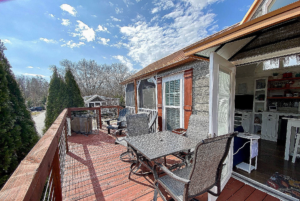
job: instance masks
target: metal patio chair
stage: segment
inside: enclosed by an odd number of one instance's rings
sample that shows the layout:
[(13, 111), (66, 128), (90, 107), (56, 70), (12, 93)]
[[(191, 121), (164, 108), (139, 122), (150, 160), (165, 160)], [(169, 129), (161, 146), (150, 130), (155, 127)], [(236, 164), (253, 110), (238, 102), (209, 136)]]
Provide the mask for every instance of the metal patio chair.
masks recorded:
[[(155, 185), (156, 191), (154, 195), (154, 199), (155, 201), (158, 192), (162, 198), (162, 199), (166, 200), (159, 189), (159, 185), (163, 187), (175, 201), (186, 201), (191, 199), (206, 192), (216, 196), (220, 195), (221, 191), (221, 179), (223, 164), (229, 152), (231, 142), (233, 137), (237, 135), (237, 133), (229, 134), (204, 140), (196, 145), (195, 150), (195, 160), (192, 166), (187, 166), (182, 169), (178, 169), (172, 172), (165, 166), (161, 164), (157, 163), (155, 168), (158, 167), (162, 169), (166, 174), (166, 175), (159, 178), (157, 174), (154, 175), (155, 179)], [(210, 189), (215, 186), (217, 186), (217, 193), (210, 191)]]
[[(150, 133), (150, 129), (155, 122), (157, 117), (157, 112), (155, 112), (152, 116), (152, 117), (149, 122), (149, 114), (144, 113), (140, 114), (129, 115), (126, 117), (127, 123), (127, 127), (125, 132), (126, 136), (126, 137), (142, 135), (144, 134), (148, 134)], [(132, 153), (129, 148), (128, 148), (126, 152), (125, 152), (120, 155), (120, 159), (124, 162), (132, 162)], [(127, 143), (124, 139), (125, 137), (120, 137), (116, 139), (115, 143), (118, 144), (122, 144), (122, 145), (127, 147)], [(127, 158), (125, 157), (128, 156)]]
[[(105, 121), (107, 124), (108, 134), (110, 134), (110, 129), (115, 130), (115, 131), (114, 135), (115, 134), (119, 131), (120, 136), (122, 134), (122, 130), (126, 128), (127, 127), (126, 120), (126, 116), (129, 115), (130, 115), (130, 110), (127, 108), (125, 108), (123, 109), (119, 112), (119, 114), (118, 118), (114, 119), (105, 120)], [(117, 125), (111, 125), (110, 122), (114, 120), (117, 120)]]
[[(181, 134), (182, 135), (191, 139), (197, 142), (199, 142), (211, 136), (208, 136), (209, 130), (209, 118), (206, 116), (200, 115), (196, 115), (194, 114), (190, 116), (187, 131)], [(175, 156), (186, 162), (191, 160), (191, 155), (193, 154), (194, 150), (195, 149), (190, 149), (192, 150), (187, 150), (174, 155)]]

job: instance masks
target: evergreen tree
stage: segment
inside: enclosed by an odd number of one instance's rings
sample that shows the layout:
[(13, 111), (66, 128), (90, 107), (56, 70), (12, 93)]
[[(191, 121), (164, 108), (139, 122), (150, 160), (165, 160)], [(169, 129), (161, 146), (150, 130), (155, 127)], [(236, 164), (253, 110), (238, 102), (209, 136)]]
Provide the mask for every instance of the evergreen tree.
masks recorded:
[(10, 99), (12, 103), (13, 109), (13, 113), (16, 119), (14, 127), (15, 132), (13, 133), (21, 133), (19, 134), (21, 138), (22, 139), (15, 139), (16, 146), (18, 147), (17, 152), (18, 161), (21, 161), (27, 154), (36, 143), (39, 139), (39, 137), (37, 134), (34, 123), (32, 119), (30, 111), (28, 111), (26, 107), (25, 100), (13, 74), (8, 64), (6, 69), (7, 73), (6, 77), (8, 82), (8, 87), (10, 94)]
[(48, 129), (52, 124), (60, 113), (61, 113), (64, 103), (63, 103), (59, 101), (64, 101), (60, 96), (64, 93), (60, 92), (64, 90), (60, 88), (64, 85), (62, 85), (62, 80), (59, 76), (56, 67), (53, 67), (53, 73), (49, 86), (49, 90), (48, 94), (46, 110), (45, 127), (45, 131), (49, 130)]
[(66, 89), (66, 93), (67, 97), (66, 98), (66, 107), (70, 108), (71, 107), (83, 107), (84, 105), (84, 101), (81, 95), (81, 93), (78, 84), (77, 84), (73, 75), (69, 67), (68, 69), (67, 67), (65, 75)]
[(12, 132), (15, 120), (13, 116), (11, 104), (9, 97), (8, 83), (6, 78), (6, 74), (5, 70), (4, 65), (1, 61), (0, 63), (0, 162), (0, 187), (5, 183), (9, 176), (9, 174), (8, 170), (9, 170), (11, 165), (16, 159), (13, 154), (14, 154), (15, 146), (13, 137), (13, 132)]
[(0, 186), (3, 185), (10, 175), (14, 171), (18, 164), (27, 154), (36, 143), (39, 138), (37, 134), (34, 126), (34, 122), (32, 121), (30, 112), (26, 108), (25, 101), (23, 97), (19, 87), (16, 81), (10, 65), (3, 52), (5, 49), (4, 45), (0, 42), (0, 111)]

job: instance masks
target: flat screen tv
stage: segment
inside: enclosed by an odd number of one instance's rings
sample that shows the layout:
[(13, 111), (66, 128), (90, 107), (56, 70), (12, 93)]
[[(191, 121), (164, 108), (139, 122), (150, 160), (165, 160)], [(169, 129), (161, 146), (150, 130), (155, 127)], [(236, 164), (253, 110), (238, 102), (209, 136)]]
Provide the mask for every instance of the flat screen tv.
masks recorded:
[(235, 98), (235, 109), (244, 110), (252, 110), (253, 108), (253, 95), (236, 95)]

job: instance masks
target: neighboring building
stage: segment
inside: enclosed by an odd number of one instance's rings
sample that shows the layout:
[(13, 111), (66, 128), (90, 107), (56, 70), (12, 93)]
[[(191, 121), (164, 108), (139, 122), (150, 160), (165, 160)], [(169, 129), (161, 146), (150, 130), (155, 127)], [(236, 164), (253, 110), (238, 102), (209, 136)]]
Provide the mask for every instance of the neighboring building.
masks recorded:
[[(241, 123), (247, 132), (259, 134), (265, 144), (276, 147), (276, 151), (271, 153), (260, 150), (259, 154), (268, 154), (268, 157), (278, 161), (278, 165), (272, 164), (263, 167), (258, 165), (255, 175), (249, 174), (233, 168), (233, 160), (232, 149), (223, 170), (222, 183), (222, 189), (232, 175), (280, 198), (286, 200), (294, 200), (290, 197), (266, 186), (266, 179), (258, 176), (269, 172), (278, 172), (282, 174), (297, 174), (293, 172), (289, 172), (289, 168), (293, 168), (291, 161), (285, 161), (284, 156), (276, 154), (280, 152), (280, 147), (276, 146), (282, 139), (278, 126), (281, 117), (290, 115), (298, 116), (296, 107), (292, 106), (288, 109), (283, 107), (285, 101), (291, 105), (290, 100), (283, 98), (287, 89), (300, 95), (300, 80), (294, 76), (300, 73), (300, 2), (295, 0), (255, 0), (248, 12), (242, 21), (155, 62), (147, 66), (120, 84), (126, 85), (126, 106), (136, 112), (143, 111), (158, 111), (158, 130), (172, 130), (176, 128), (187, 128), (190, 115), (194, 114), (206, 116), (209, 120), (209, 134), (223, 135), (234, 131), (235, 125), (235, 113), (238, 112), (245, 117)], [(294, 72), (292, 86), (288, 85), (282, 86), (277, 91), (272, 80), (273, 73), (283, 74), (288, 71)], [(246, 101), (243, 108), (235, 108), (235, 97), (251, 95), (253, 103), (251, 108), (246, 109)], [(293, 97), (293, 105), (300, 105), (300, 97)], [(277, 105), (277, 112), (269, 111), (269, 106)], [(287, 83), (290, 80), (283, 77), (276, 81)], [(254, 121), (257, 117), (261, 121)], [(271, 116), (271, 120), (267, 118)]]
[(119, 105), (119, 98), (111, 98), (103, 96), (96, 95), (93, 95), (89, 96), (85, 96), (83, 97), (84, 101), (86, 107), (95, 107), (111, 105)]

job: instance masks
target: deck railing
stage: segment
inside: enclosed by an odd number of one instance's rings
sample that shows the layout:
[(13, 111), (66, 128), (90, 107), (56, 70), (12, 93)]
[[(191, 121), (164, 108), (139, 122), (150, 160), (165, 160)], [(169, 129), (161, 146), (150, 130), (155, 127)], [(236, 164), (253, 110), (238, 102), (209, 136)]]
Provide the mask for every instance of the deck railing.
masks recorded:
[(0, 192), (0, 201), (11, 200), (54, 200), (58, 201), (62, 200), (62, 186), (64, 177), (65, 163), (65, 158), (68, 151), (68, 146), (67, 135), (70, 129), (68, 125), (67, 117), (70, 117), (72, 111), (77, 111), (96, 110), (99, 115), (97, 119), (97, 129), (102, 128), (101, 113), (101, 108), (116, 108), (117, 112), (123, 107), (118, 106), (100, 106), (102, 107), (90, 108), (74, 108), (64, 109), (44, 135), (21, 162), (17, 168), (3, 187)]
[[(141, 112), (145, 112), (149, 113), (149, 119), (152, 119), (152, 116), (158, 111), (155, 109), (139, 108), (138, 111)], [(156, 132), (158, 127), (157, 128), (158, 123), (157, 125), (157, 118), (156, 120), (150, 129), (150, 131), (151, 133)]]

